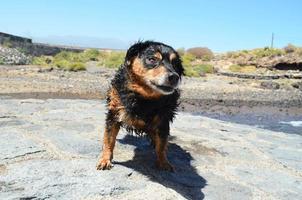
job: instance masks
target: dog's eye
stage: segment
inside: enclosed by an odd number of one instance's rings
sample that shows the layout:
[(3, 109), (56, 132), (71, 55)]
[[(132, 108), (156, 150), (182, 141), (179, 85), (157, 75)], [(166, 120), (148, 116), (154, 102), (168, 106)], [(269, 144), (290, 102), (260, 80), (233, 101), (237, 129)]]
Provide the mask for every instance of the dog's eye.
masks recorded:
[(146, 64), (151, 65), (155, 65), (157, 62), (157, 58), (153, 57), (150, 57), (146, 59)]

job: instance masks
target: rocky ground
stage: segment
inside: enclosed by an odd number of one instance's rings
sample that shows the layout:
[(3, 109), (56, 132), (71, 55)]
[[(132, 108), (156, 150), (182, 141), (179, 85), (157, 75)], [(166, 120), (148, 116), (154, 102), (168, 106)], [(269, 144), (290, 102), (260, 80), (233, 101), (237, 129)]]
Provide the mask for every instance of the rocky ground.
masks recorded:
[[(272, 130), (281, 131), (285, 131), (284, 126), (280, 127), (279, 121), (294, 120), (302, 121), (302, 81), (299, 79), (292, 79), (284, 78), (269, 80), (250, 79), (217, 75), (209, 75), (199, 78), (192, 78), (184, 77), (182, 81), (181, 88), (182, 92), (180, 110), (188, 112), (202, 114), (216, 118), (225, 120), (232, 119), (236, 122), (248, 124), (262, 124), (269, 128), (274, 125)], [(114, 74), (115, 70), (101, 67), (96, 67), (93, 64), (88, 67), (87, 71), (75, 72), (64, 71), (45, 67), (27, 66), (0, 66), (0, 96), (9, 96), (15, 98), (32, 98), (45, 99), (49, 98), (104, 99), (111, 80)], [(302, 127), (298, 128), (286, 127), (289, 133), (302, 133)]]
[(161, 172), (157, 171), (154, 166), (155, 155), (153, 150), (145, 138), (140, 138), (129, 135), (122, 131), (119, 135), (114, 158), (114, 168), (110, 171), (97, 171), (95, 167), (101, 148), (102, 134), (105, 114), (104, 103), (98, 100), (75, 100), (53, 99), (45, 100), (25, 99), (12, 99), (1, 97), (0, 105), (0, 199), (153, 199), (283, 199), (302, 199), (302, 165), (301, 161), (302, 138), (298, 135), (270, 131), (249, 126), (230, 123), (180, 112), (172, 126), (168, 158), (176, 169), (176, 173)]
[[(96, 171), (95, 166), (100, 152), (105, 112), (103, 100), (111, 79), (115, 71), (110, 69), (95, 67), (91, 64), (85, 72), (69, 72), (48, 68), (32, 66), (0, 66), (0, 199), (179, 199), (251, 199), (301, 199), (302, 181), (301, 149), (302, 143), (301, 128), (289, 129), (279, 125), (280, 118), (302, 121), (302, 88), (300, 79), (255, 80), (233, 77), (210, 75), (200, 78), (184, 78), (181, 85), (182, 95), (180, 108), (181, 112), (173, 125), (169, 150), (169, 158), (176, 168), (176, 173), (158, 172), (154, 166), (155, 155), (146, 138), (139, 138), (126, 134), (123, 130), (119, 136), (115, 156), (115, 167), (110, 171)], [(261, 128), (231, 123), (226, 121), (233, 121), (243, 124), (251, 124), (260, 119), (267, 124)], [(221, 119), (225, 121), (215, 120), (204, 116)], [(276, 120), (272, 121), (273, 116)]]
[[(190, 111), (189, 106), (185, 105), (193, 105), (194, 109), (198, 109), (201, 105), (216, 105), (229, 106), (233, 105), (240, 106), (246, 105), (250, 106), (265, 105), (273, 105), (283, 107), (300, 107), (302, 104), (302, 81), (298, 79), (257, 80), (215, 75), (209, 75), (199, 78), (192, 78), (184, 77), (181, 85), (183, 104), (183, 109)], [(77, 72), (70, 72), (48, 68), (32, 66), (0, 66), (0, 94), (23, 98), (26, 97), (34, 97), (38, 98), (49, 97), (61, 97), (95, 99), (104, 99), (106, 91), (114, 74), (115, 70), (101, 67), (89, 66), (87, 71)], [(195, 104), (201, 104), (196, 106)]]

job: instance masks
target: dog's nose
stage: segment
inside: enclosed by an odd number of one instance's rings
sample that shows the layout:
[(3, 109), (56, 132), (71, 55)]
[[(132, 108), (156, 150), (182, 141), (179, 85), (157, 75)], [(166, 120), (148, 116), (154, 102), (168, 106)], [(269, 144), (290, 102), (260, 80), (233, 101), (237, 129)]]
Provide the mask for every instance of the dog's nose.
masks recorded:
[(168, 79), (171, 85), (173, 86), (177, 85), (179, 79), (179, 75), (178, 75), (175, 73), (170, 73), (168, 77)]

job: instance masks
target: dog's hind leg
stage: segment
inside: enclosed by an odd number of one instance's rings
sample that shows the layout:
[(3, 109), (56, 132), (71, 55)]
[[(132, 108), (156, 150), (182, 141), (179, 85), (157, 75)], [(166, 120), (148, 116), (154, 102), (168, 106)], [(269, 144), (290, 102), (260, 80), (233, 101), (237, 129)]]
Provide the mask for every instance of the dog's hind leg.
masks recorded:
[(107, 113), (106, 125), (104, 133), (103, 144), (103, 151), (100, 159), (97, 165), (97, 170), (101, 170), (110, 169), (112, 168), (112, 164), (111, 161), (113, 157), (113, 152), (116, 140), (116, 138), (120, 128), (120, 124), (113, 119), (113, 117), (112, 112), (109, 111), (108, 115)]

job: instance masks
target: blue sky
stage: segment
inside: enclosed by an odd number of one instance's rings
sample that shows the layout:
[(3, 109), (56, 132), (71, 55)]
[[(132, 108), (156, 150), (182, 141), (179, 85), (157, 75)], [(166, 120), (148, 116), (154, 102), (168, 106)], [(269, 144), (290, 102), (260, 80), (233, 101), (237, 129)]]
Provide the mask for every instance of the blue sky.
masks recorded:
[(235, 0), (197, 0), (175, 1), (154, 0), (150, 1), (136, 0), (108, 0), (104, 1), (98, 0), (0, 0), (0, 32), (6, 32), (23, 36), (32, 37), (35, 41), (86, 46), (121, 48), (126, 48), (135, 41), (139, 39), (150, 39), (165, 42), (177, 48), (182, 47), (188, 48), (198, 46), (206, 46), (217, 52), (241, 49), (248, 49), (269, 46), (272, 32), (275, 34), (275, 47), (282, 47), (291, 43), (302, 47), (302, 0), (253, 0), (249, 1)]

